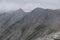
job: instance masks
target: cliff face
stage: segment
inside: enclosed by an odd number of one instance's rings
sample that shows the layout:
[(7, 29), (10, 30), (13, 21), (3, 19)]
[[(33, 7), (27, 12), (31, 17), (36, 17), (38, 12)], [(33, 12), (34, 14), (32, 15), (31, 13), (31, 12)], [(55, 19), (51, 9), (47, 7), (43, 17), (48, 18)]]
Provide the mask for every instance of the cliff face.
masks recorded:
[[(43, 36), (48, 35), (54, 32), (59, 31), (60, 31), (60, 26), (59, 28), (60, 24), (60, 12), (56, 10), (45, 9), (39, 8), (37, 8), (35, 9), (30, 12), (25, 12), (21, 10), (16, 11), (18, 12), (14, 12), (7, 14), (7, 13), (3, 15), (2, 14), (2, 18), (0, 15), (1, 19), (0, 18), (1, 22), (0, 22), (2, 26), (1, 26), (0, 30), (1, 28), (0, 34), (1, 32), (1, 40), (34, 40), (40, 37), (45, 37)], [(5, 16), (4, 17), (4, 15), (5, 15)], [(6, 15), (7, 15), (7, 16), (6, 17)], [(5, 22), (5, 20), (6, 20), (6, 21)]]

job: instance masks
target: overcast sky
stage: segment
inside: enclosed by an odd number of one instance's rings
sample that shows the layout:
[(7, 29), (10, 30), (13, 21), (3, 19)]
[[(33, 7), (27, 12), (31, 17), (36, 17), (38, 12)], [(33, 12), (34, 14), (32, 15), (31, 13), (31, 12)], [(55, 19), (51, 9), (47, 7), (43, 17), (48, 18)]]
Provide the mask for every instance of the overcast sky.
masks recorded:
[(60, 0), (0, 0), (0, 10), (15, 10), (21, 8), (25, 10), (25, 11), (29, 11), (37, 7), (45, 8), (54, 9), (60, 9)]

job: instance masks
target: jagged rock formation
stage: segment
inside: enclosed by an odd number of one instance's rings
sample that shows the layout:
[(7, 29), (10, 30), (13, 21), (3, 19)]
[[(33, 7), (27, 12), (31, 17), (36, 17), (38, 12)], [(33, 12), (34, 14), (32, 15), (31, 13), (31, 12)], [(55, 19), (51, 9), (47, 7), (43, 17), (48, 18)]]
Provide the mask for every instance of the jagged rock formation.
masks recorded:
[(6, 13), (0, 16), (1, 17), (0, 22), (1, 20), (0, 25), (1, 23), (0, 27), (0, 31), (1, 37), (0, 36), (1, 40), (34, 40), (38, 38), (39, 37), (45, 37), (43, 36), (48, 35), (54, 32), (59, 31), (60, 31), (60, 26), (59, 28), (60, 24), (60, 12), (56, 10), (45, 9), (41, 8), (37, 8), (35, 9), (30, 12), (28, 12), (28, 13), (21, 10), (16, 11), (11, 13), (6, 14), (8, 13)]

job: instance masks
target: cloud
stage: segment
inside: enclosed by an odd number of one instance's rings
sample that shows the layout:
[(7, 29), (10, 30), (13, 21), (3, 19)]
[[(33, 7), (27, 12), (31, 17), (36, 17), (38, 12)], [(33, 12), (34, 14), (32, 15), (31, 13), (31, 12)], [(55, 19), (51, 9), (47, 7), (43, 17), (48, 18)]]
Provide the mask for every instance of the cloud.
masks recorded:
[(19, 5), (18, 4), (8, 3), (1, 3), (0, 6), (0, 10), (14, 10), (19, 8)]
[(58, 4), (60, 4), (60, 0), (0, 0), (0, 10), (7, 10), (5, 11), (10, 10), (15, 10), (21, 8), (25, 10), (25, 11), (29, 11), (37, 7), (47, 8), (52, 9), (60, 9), (60, 5)]
[(20, 8), (21, 8), (25, 11), (30, 11), (39, 6), (36, 4), (29, 3), (23, 4), (11, 3), (0, 3), (0, 10), (1, 10), (5, 11), (3, 10), (7, 11), (12, 10), (16, 10)]

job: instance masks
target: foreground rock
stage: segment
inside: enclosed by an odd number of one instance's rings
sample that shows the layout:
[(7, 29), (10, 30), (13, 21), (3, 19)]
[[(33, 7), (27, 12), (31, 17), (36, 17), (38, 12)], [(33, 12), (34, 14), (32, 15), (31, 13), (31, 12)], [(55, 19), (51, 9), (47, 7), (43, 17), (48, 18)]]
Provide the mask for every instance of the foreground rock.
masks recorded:
[(60, 32), (54, 32), (56, 33), (52, 33), (41, 38), (37, 38), (36, 40), (60, 40)]

